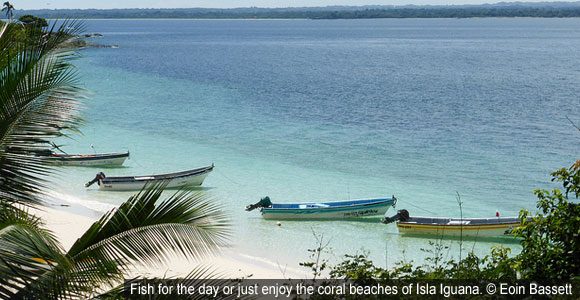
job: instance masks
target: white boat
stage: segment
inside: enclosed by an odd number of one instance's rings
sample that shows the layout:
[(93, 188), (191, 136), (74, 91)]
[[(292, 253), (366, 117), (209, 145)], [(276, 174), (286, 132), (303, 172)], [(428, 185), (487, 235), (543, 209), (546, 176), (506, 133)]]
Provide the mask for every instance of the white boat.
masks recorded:
[(91, 154), (86, 155), (76, 154), (71, 155), (65, 154), (52, 153), (46, 157), (51, 164), (57, 165), (68, 166), (121, 166), (129, 156), (129, 151), (124, 153)]
[(269, 197), (262, 198), (258, 203), (246, 207), (247, 212), (257, 208), (261, 209), (262, 216), (266, 219), (289, 219), (293, 220), (302, 219), (344, 219), (379, 216), (383, 216), (390, 207), (396, 204), (396, 197), (390, 198), (365, 199), (325, 202), (320, 202), (277, 204), (272, 204)]
[(211, 166), (190, 170), (180, 172), (156, 175), (140, 176), (108, 177), (102, 172), (98, 173), (95, 178), (86, 184), (84, 185), (88, 187), (95, 183), (99, 185), (99, 190), (116, 191), (124, 191), (141, 190), (147, 184), (154, 184), (163, 182), (167, 183), (166, 188), (176, 188), (190, 186), (200, 186), (209, 173), (213, 170), (214, 166), (213, 163)]
[(483, 218), (454, 218), (420, 217), (410, 217), (407, 210), (399, 210), (396, 216), (380, 220), (385, 224), (397, 222), (397, 227), (400, 233), (405, 234), (447, 236), (485, 237), (511, 236), (514, 228), (520, 226), (521, 222), (520, 217), (505, 217)]

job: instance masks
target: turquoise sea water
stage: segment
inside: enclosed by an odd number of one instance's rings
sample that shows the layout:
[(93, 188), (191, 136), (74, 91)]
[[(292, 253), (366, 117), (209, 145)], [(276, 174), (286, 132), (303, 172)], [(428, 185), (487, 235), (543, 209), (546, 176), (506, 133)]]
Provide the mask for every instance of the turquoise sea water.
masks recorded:
[[(316, 246), (312, 230), (330, 239), (334, 257), (367, 249), (378, 265), (391, 265), (402, 259), (422, 262), (430, 239), (399, 236), (394, 225), (356, 221), (300, 222), (284, 221), (280, 227), (261, 218), (258, 212), (244, 212), (244, 207), (267, 195), (275, 202), (300, 202), (396, 196), (400, 199), (397, 209), (407, 208), (412, 215), (459, 216), (456, 191), (462, 196), (464, 217), (486, 217), (515, 215), (523, 208), (535, 210), (534, 188), (552, 188), (549, 173), (578, 159), (580, 135), (564, 116), (580, 123), (580, 19), (488, 19), (428, 20), (406, 19), (401, 20), (267, 20), (88, 20), (88, 32), (102, 33), (105, 38), (89, 40), (94, 43), (118, 45), (119, 49), (95, 48), (82, 50), (83, 58), (76, 63), (83, 82), (92, 95), (86, 103), (84, 135), (65, 141), (69, 152), (91, 153), (90, 143), (100, 152), (131, 151), (131, 158), (123, 168), (104, 170), (107, 175), (144, 175), (190, 169), (215, 163), (216, 169), (204, 182), (203, 191), (214, 194), (234, 222), (232, 246), (241, 252), (294, 266), (308, 257), (307, 249)], [(63, 168), (54, 188), (66, 198), (101, 210), (126, 200), (132, 193), (85, 190), (84, 186), (101, 168)], [(485, 254), (497, 242), (518, 251), (518, 245), (501, 240), (469, 242), (463, 246)], [(451, 247), (450, 257), (458, 255), (457, 242), (447, 242)]]

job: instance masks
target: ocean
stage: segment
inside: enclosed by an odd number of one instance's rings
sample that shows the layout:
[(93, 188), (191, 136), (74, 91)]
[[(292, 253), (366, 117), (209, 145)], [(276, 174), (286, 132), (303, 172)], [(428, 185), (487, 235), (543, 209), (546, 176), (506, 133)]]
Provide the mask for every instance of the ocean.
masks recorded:
[[(105, 37), (88, 39), (90, 43), (120, 46), (116, 48), (90, 48), (80, 51), (82, 57), (75, 62), (84, 87), (92, 92), (85, 104), (83, 134), (58, 141), (68, 153), (92, 153), (91, 144), (99, 152), (131, 151), (131, 157), (121, 169), (62, 167), (53, 184), (60, 198), (100, 210), (110, 209), (130, 197), (131, 192), (105, 192), (83, 186), (101, 170), (108, 176), (145, 175), (178, 171), (216, 164), (200, 192), (211, 194), (233, 221), (232, 249), (281, 265), (298, 266), (298, 262), (309, 260), (307, 249), (316, 247), (315, 233), (330, 241), (327, 256), (333, 264), (343, 255), (366, 251), (378, 266), (391, 266), (402, 260), (423, 264), (432, 239), (398, 235), (395, 224), (385, 225), (374, 221), (282, 221), (281, 225), (262, 219), (258, 212), (244, 212), (244, 207), (266, 196), (279, 203), (338, 200), (396, 196), (400, 202), (386, 214), (393, 215), (397, 209), (408, 209), (412, 215), (459, 217), (458, 194), (465, 217), (517, 216), (520, 209), (536, 210), (535, 189), (556, 187), (549, 174), (579, 159), (580, 134), (565, 117), (580, 124), (580, 19), (385, 19), (377, 20), (86, 20), (87, 33), (101, 33)], [(463, 248), (485, 256), (494, 244), (510, 248), (517, 254), (520, 245), (508, 239), (463, 241)], [(459, 242), (442, 240), (449, 248), (447, 258), (458, 258)]]

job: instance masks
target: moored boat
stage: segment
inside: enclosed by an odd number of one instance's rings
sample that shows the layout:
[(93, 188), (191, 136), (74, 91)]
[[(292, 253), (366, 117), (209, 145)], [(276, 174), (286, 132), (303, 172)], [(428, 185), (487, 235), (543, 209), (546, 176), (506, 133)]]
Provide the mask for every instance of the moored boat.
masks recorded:
[(396, 215), (392, 217), (380, 220), (386, 224), (396, 222), (399, 232), (405, 234), (427, 235), (448, 236), (485, 237), (508, 236), (512, 234), (513, 229), (519, 226), (521, 222), (520, 217), (471, 218), (455, 218), (411, 217), (408, 211), (403, 209), (398, 211)]
[(92, 154), (85, 155), (77, 154), (69, 155), (71, 154), (61, 154), (52, 152), (50, 155), (46, 156), (50, 163), (57, 165), (70, 166), (121, 166), (129, 156), (130, 152), (120, 153)]
[(384, 215), (390, 206), (395, 206), (397, 200), (394, 196), (391, 198), (383, 198), (322, 202), (295, 203), (281, 204), (275, 204), (271, 202), (269, 197), (262, 198), (258, 203), (246, 206), (246, 210), (249, 211), (259, 208), (264, 219), (343, 219), (380, 216)]
[(173, 173), (163, 174), (158, 175), (138, 176), (112, 177), (108, 177), (102, 172), (98, 173), (95, 178), (86, 184), (84, 185), (88, 187), (95, 183), (99, 185), (99, 190), (118, 191), (140, 190), (147, 184), (154, 184), (163, 182), (166, 184), (166, 188), (176, 188), (190, 186), (197, 186), (201, 185), (206, 177), (213, 170), (214, 166), (213, 163), (211, 166)]

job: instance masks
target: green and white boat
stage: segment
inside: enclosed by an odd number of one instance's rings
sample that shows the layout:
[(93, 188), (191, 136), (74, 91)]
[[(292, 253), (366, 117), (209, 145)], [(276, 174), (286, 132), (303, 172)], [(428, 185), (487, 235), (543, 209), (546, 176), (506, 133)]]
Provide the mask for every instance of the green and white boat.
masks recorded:
[(262, 198), (258, 203), (246, 206), (246, 210), (249, 211), (260, 208), (262, 215), (265, 219), (322, 219), (345, 219), (382, 216), (386, 213), (391, 206), (395, 206), (397, 200), (394, 196), (391, 198), (383, 198), (322, 202), (295, 203), (281, 204), (273, 204), (268, 197)]

